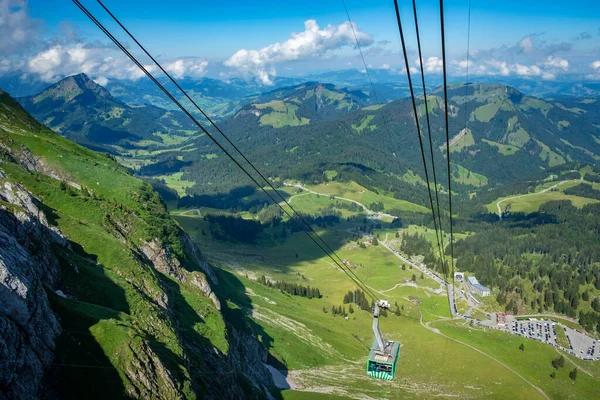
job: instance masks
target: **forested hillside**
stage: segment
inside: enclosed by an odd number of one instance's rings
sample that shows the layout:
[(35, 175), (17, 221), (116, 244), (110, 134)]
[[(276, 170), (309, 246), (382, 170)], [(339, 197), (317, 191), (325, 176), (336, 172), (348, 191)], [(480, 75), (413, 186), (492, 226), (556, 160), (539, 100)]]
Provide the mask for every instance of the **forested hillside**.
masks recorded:
[[(268, 175), (274, 178), (294, 178), (309, 182), (324, 181), (324, 171), (333, 170), (337, 172), (336, 180), (353, 180), (369, 187), (398, 192), (408, 200), (425, 200), (423, 170), (410, 100), (405, 98), (382, 106), (368, 106), (331, 120), (304, 122), (297, 118), (293, 120), (297, 126), (282, 126), (282, 115), (290, 115), (284, 103), (271, 104), (267, 110), (243, 110), (235, 118), (219, 123), (222, 130)], [(600, 157), (600, 129), (594, 119), (600, 103), (594, 99), (574, 100), (581, 107), (531, 98), (505, 85), (476, 85), (450, 87), (450, 127), (453, 187), (458, 193), (465, 193), (538, 178), (546, 171), (573, 161), (593, 163)], [(186, 154), (164, 152), (159, 156), (160, 161), (180, 159), (191, 164), (182, 168), (182, 179), (200, 185), (186, 189), (191, 194), (200, 194), (208, 191), (225, 193), (245, 180), (227, 159), (215, 153), (214, 145), (201, 136)], [(437, 166), (445, 164), (445, 135), (443, 103), (437, 91), (429, 97), (434, 155)], [(277, 115), (278, 124), (268, 124), (260, 121), (267, 115)], [(419, 104), (419, 113), (425, 130), (424, 105)], [(445, 169), (441, 167), (438, 173), (440, 182), (445, 182)], [(152, 174), (161, 175), (159, 168)], [(281, 106), (281, 112), (272, 109)]]

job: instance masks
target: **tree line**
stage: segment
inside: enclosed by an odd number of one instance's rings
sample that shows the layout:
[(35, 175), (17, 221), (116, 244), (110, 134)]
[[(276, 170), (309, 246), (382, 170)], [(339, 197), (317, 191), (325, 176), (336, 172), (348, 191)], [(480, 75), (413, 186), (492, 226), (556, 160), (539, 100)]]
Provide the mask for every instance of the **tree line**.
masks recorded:
[(300, 284), (287, 282), (283, 281), (272, 281), (267, 279), (265, 275), (261, 275), (257, 280), (257, 282), (269, 287), (277, 289), (284, 293), (287, 293), (291, 295), (303, 297), (310, 299), (315, 298), (321, 298), (322, 295), (319, 289), (315, 287), (305, 286)]

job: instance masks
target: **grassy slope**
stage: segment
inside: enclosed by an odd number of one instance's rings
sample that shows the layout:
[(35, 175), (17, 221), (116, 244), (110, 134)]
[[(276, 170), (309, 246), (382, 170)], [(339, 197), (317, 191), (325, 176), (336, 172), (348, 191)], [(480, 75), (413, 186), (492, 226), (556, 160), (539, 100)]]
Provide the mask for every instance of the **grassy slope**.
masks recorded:
[[(352, 282), (340, 271), (300, 232), (284, 239), (270, 237), (268, 230), (254, 245), (218, 241), (200, 233), (202, 229), (209, 233), (207, 222), (195, 215), (176, 217), (182, 226), (207, 250), (207, 257), (226, 270), (235, 273), (250, 293), (247, 299), (238, 299), (241, 307), (258, 314), (253, 318), (273, 340), (266, 344), (273, 357), (287, 364), (291, 379), (307, 393), (284, 391), (284, 398), (312, 398), (313, 393), (324, 392), (334, 397), (409, 398), (439, 396), (457, 396), (461, 398), (502, 398), (510, 395), (517, 398), (541, 398), (532, 387), (502, 365), (463, 345), (447, 339), (428, 330), (419, 323), (419, 310), (407, 297), (420, 297), (424, 322), (450, 316), (446, 298), (432, 293), (423, 287), (437, 288), (433, 280), (417, 280), (418, 288), (397, 285), (410, 278), (415, 271), (408, 268), (402, 272), (399, 260), (380, 246), (359, 247), (344, 230), (354, 225), (346, 222), (318, 231), (340, 256), (360, 266), (353, 271), (368, 285), (378, 291), (385, 291), (385, 298), (404, 307), (403, 317), (389, 316), (381, 321), (382, 329), (389, 338), (403, 343), (397, 377), (391, 382), (382, 382), (365, 378), (364, 365), (372, 337), (370, 314), (357, 310), (348, 320), (330, 315), (331, 305), (342, 305), (343, 294), (354, 288)], [(566, 392), (563, 373), (557, 379), (557, 383), (537, 371), (544, 362), (557, 354), (550, 346), (536, 346), (531, 361), (511, 358), (510, 354), (521, 355), (517, 344), (513, 346), (514, 337), (500, 333), (499, 344), (482, 341), (474, 343), (475, 347), (498, 358), (498, 351), (509, 355), (502, 361), (531, 380), (553, 398), (561, 398)], [(318, 287), (324, 296), (320, 299), (308, 299), (287, 295), (253, 281), (262, 273), (275, 280), (283, 280)], [(291, 201), (299, 211), (313, 212), (330, 203), (328, 198), (301, 193)], [(473, 341), (471, 332), (462, 326), (438, 325), (444, 333)], [(572, 393), (577, 396), (589, 396), (597, 379), (580, 379)], [(532, 354), (534, 344), (526, 343), (527, 355)], [(381, 230), (381, 240), (393, 230)], [(424, 232), (429, 240), (434, 240), (432, 232)], [(336, 189), (332, 184), (320, 188)], [(409, 227), (410, 232), (421, 228)]]
[[(189, 307), (203, 311), (204, 319), (189, 330), (197, 330), (218, 348), (226, 349), (224, 325), (220, 315), (207, 298), (194, 289), (180, 285), (143, 264), (132, 254), (130, 244), (138, 244), (152, 237), (146, 209), (156, 198), (142, 204), (139, 195), (144, 184), (111, 159), (77, 145), (36, 124), (26, 122), (28, 118), (3, 97), (0, 120), (0, 141), (12, 140), (15, 147), (23, 145), (62, 177), (88, 188), (93, 194), (71, 188), (61, 188), (60, 181), (41, 174), (28, 173), (16, 164), (3, 163), (2, 167), (10, 179), (21, 183), (44, 203), (50, 222), (58, 227), (74, 245), (81, 256), (65, 255), (70, 261), (63, 266), (63, 276), (69, 292), (79, 300), (55, 298), (53, 302), (55, 311), (59, 314), (67, 331), (59, 341), (57, 362), (78, 365), (111, 365), (121, 379), (120, 383), (108, 383), (89, 374), (95, 369), (67, 368), (59, 370), (54, 378), (58, 382), (67, 381), (75, 378), (87, 383), (65, 387), (70, 394), (77, 397), (77, 390), (94, 388), (99, 393), (115, 395), (121, 386), (125, 390), (129, 384), (124, 372), (131, 369), (133, 360), (149, 343), (164, 364), (171, 368), (175, 378), (184, 384), (179, 389), (184, 396), (194, 397), (183, 361), (185, 352), (171, 322), (152, 298), (159, 298), (165, 290), (165, 285), (174, 285), (182, 292)], [(127, 243), (120, 240), (106, 228), (106, 214), (128, 225)], [(72, 263), (77, 265), (80, 273), (73, 273)], [(69, 330), (87, 339), (69, 335)], [(107, 360), (102, 363), (95, 354), (99, 354)]]
[[(520, 196), (517, 194), (505, 197), (499, 198), (486, 205), (488, 212), (497, 213), (496, 203), (505, 198), (511, 198), (500, 204), (502, 209), (510, 202), (512, 212), (533, 212), (538, 210), (541, 205), (549, 201), (556, 200), (570, 200), (574, 206), (581, 207), (586, 204), (599, 202), (598, 200), (586, 198), (578, 196), (564, 194), (564, 190), (582, 182), (579, 181), (575, 182), (570, 182), (557, 186), (558, 191), (549, 191), (525, 196), (512, 198), (512, 196)], [(535, 191), (538, 192), (543, 189), (556, 185), (558, 182), (550, 182), (536, 187)]]
[(397, 209), (427, 213), (429, 210), (422, 206), (403, 200), (399, 200), (385, 195), (372, 192), (353, 182), (349, 183), (331, 182), (327, 184), (311, 185), (307, 185), (307, 188), (319, 193), (330, 194), (355, 200), (367, 206), (373, 202), (383, 202), (385, 210)]

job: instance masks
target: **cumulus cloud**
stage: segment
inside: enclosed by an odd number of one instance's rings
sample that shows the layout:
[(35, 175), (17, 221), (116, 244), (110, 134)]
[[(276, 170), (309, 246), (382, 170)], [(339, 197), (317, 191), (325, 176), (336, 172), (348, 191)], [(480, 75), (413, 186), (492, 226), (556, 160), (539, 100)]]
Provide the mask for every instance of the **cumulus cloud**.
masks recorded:
[[(69, 45), (54, 45), (30, 57), (24, 67), (25, 73), (36, 74), (44, 82), (53, 82), (66, 76), (83, 72), (95, 79), (100, 84), (106, 84), (109, 79), (120, 79), (137, 80), (146, 75), (127, 58), (119, 54), (110, 46), (92, 46), (80, 43)], [(207, 71), (208, 61), (195, 58), (183, 58), (162, 63), (166, 71), (179, 79), (185, 76), (198, 77), (204, 76)], [(150, 72), (157, 72), (158, 68), (151, 64), (144, 67)], [(116, 56), (106, 55), (115, 52)]]
[(167, 63), (163, 65), (164, 69), (175, 77), (179, 79), (185, 76), (196, 77), (202, 77), (206, 75), (208, 63), (207, 61), (195, 58), (187, 58), (185, 59), (178, 59), (174, 61)]
[(257, 50), (253, 49), (249, 50), (243, 49), (239, 50), (224, 62), (225, 66), (235, 68), (244, 74), (253, 76), (265, 85), (273, 84), (271, 79), (276, 73), (274, 64), (285, 61), (295, 61), (325, 56), (332, 51), (343, 47), (355, 45), (354, 29), (358, 43), (362, 46), (367, 46), (373, 44), (373, 38), (368, 34), (358, 29), (356, 25), (345, 22), (336, 26), (328, 25), (322, 30), (315, 20), (307, 20), (304, 25), (305, 31), (298, 33), (292, 33), (290, 38), (282, 43), (278, 42)]
[(0, 56), (8, 56), (13, 54), (22, 52), (37, 40), (41, 26), (40, 22), (34, 19), (29, 16), (28, 3), (26, 0), (0, 0)]
[(591, 68), (595, 70), (599, 70), (600, 68), (600, 60), (599, 60), (592, 62), (590, 65)]

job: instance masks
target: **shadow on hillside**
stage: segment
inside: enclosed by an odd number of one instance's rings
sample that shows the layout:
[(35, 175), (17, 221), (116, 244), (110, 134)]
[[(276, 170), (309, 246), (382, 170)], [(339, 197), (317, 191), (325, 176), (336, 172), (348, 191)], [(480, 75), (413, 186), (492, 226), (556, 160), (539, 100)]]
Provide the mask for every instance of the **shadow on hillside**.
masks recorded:
[[(274, 357), (271, 351), (273, 344), (273, 338), (264, 330), (262, 326), (256, 323), (250, 316), (254, 308), (252, 302), (251, 298), (247, 295), (246, 288), (240, 280), (236, 277), (234, 273), (218, 268), (214, 268), (215, 273), (220, 283), (215, 288), (215, 292), (221, 304), (223, 317), (227, 323), (229, 337), (235, 336), (234, 330), (237, 331), (237, 335), (249, 336), (260, 343), (265, 351), (261, 356), (261, 360), (255, 360), (256, 363), (268, 364), (279, 372), (283, 377), (287, 377), (288, 373), (286, 364)], [(246, 374), (252, 375), (256, 373), (256, 365), (242, 365), (242, 371)], [(273, 386), (270, 387), (271, 393), (279, 399), (282, 398), (280, 390)], [(239, 341), (238, 346), (240, 351), (244, 352), (244, 343)]]
[[(204, 310), (194, 308), (195, 302), (189, 300), (189, 296), (204, 297), (195, 289), (191, 289), (187, 300), (181, 290), (181, 286), (162, 273), (156, 272), (169, 298), (169, 314), (179, 341), (183, 346), (183, 356), (177, 356), (162, 343), (155, 338), (149, 340), (149, 345), (171, 371), (181, 371), (183, 365), (190, 373), (194, 394), (200, 398), (205, 397), (222, 398), (230, 395), (253, 399), (261, 399), (265, 396), (253, 386), (244, 375), (252, 377), (256, 374), (256, 362), (266, 362), (267, 353), (259, 355), (265, 359), (252, 359), (250, 364), (233, 355), (238, 354), (242, 357), (251, 357), (255, 354), (246, 339), (250, 336), (255, 340), (260, 339), (267, 349), (271, 347), (272, 339), (263, 329), (248, 317), (244, 308), (238, 308), (228, 303), (233, 300), (227, 294), (230, 290), (221, 290), (234, 284), (236, 293), (235, 300), (237, 304), (250, 304), (242, 284), (232, 275), (226, 276), (219, 272), (220, 285), (213, 288), (221, 304), (221, 312), (226, 324), (226, 332), (222, 332), (221, 345), (227, 337), (228, 349), (227, 354), (216, 348), (207, 336), (218, 342), (220, 332), (214, 332), (198, 331), (204, 328), (218, 330), (218, 326), (201, 316), (209, 307)], [(233, 387), (242, 387), (242, 392), (232, 392)]]
[(60, 319), (62, 333), (57, 339), (54, 359), (46, 373), (40, 394), (41, 399), (109, 399), (127, 398), (122, 380), (116, 368), (114, 367), (95, 337), (90, 332), (90, 328), (102, 320), (119, 317), (118, 312), (90, 304), (61, 298), (48, 290), (52, 310)]
[[(258, 211), (265, 205), (271, 205), (272, 201), (269, 196), (276, 200), (280, 200), (280, 197), (271, 189), (265, 189), (268, 195), (252, 186), (242, 186), (233, 189), (226, 193), (206, 194), (187, 196), (181, 197), (178, 202), (178, 208), (191, 208), (206, 207), (224, 210), (241, 211), (250, 211), (248, 210)], [(288, 200), (290, 195), (284, 191), (278, 189), (278, 193), (285, 199)]]

